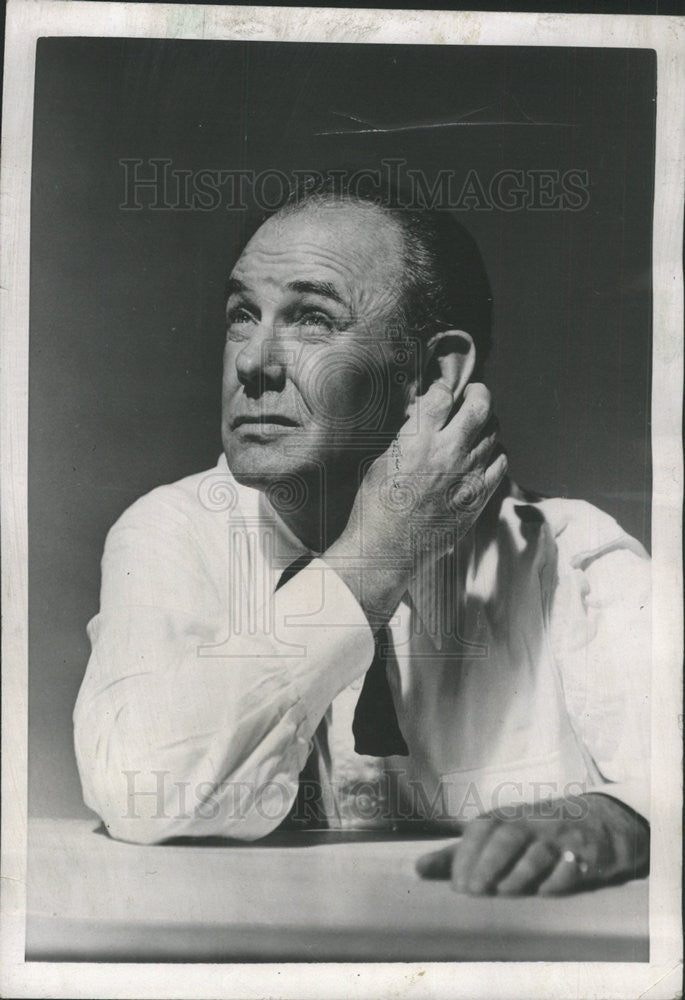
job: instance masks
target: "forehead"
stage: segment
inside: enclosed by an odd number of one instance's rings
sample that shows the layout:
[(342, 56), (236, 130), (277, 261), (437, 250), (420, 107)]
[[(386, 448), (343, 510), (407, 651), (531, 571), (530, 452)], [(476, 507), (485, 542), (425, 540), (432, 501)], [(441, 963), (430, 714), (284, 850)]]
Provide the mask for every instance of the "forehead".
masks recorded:
[(343, 203), (310, 203), (300, 209), (272, 217), (264, 223), (249, 242), (233, 270), (233, 276), (243, 281), (253, 289), (258, 286), (275, 292), (296, 281), (318, 280), (332, 283), (346, 301), (356, 306), (372, 302), (377, 305), (396, 302), (400, 290), (403, 267), (403, 236), (398, 224), (374, 205)]

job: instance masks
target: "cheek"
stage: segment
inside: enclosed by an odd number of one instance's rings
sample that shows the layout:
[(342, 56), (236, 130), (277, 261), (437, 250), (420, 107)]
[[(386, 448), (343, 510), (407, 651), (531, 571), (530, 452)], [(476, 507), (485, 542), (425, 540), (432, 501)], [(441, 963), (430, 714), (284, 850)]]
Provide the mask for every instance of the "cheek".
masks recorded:
[(240, 344), (227, 339), (224, 347), (223, 356), (223, 363), (224, 379), (228, 376), (235, 376), (236, 372), (236, 362), (239, 351)]
[(239, 384), (237, 373), (236, 362), (238, 352), (236, 344), (227, 343), (224, 349), (223, 358), (222, 389), (223, 397), (231, 394), (235, 391)]
[(314, 421), (331, 430), (377, 429), (381, 425), (387, 390), (387, 381), (378, 352), (362, 346), (354, 351), (328, 345), (308, 352), (298, 367), (293, 379)]

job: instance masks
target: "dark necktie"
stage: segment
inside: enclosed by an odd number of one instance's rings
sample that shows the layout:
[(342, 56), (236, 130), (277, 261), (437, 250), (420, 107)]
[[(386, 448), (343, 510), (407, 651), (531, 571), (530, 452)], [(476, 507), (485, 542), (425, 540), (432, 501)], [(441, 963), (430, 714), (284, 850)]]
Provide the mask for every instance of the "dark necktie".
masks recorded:
[(359, 754), (386, 757), (395, 755), (408, 756), (409, 751), (399, 726), (386, 671), (387, 661), (394, 653), (390, 631), (384, 624), (378, 631), (375, 637), (375, 654), (371, 665), (366, 673), (362, 689), (355, 710), (352, 728), (355, 739), (355, 751)]
[[(409, 751), (399, 726), (386, 671), (387, 660), (394, 654), (390, 632), (387, 626), (382, 626), (376, 634), (374, 658), (365, 676), (364, 683), (355, 710), (352, 728), (355, 741), (355, 750), (358, 754), (384, 757), (396, 755), (407, 756)], [(304, 555), (298, 558), (285, 569), (280, 578), (276, 589), (282, 586), (310, 563), (312, 557)], [(305, 770), (312, 760), (313, 753), (308, 759)]]

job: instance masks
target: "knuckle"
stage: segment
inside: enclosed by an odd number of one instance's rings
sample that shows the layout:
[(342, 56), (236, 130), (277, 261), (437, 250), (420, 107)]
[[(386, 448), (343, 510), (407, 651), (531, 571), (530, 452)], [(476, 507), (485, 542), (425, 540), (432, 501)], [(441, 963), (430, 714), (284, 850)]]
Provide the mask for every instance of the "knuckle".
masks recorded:
[(471, 394), (473, 398), (482, 399), (488, 401), (491, 399), (491, 393), (485, 383), (471, 383), (472, 390)]
[(583, 850), (587, 845), (583, 831), (578, 825), (568, 824), (563, 835), (564, 846), (576, 852)]
[(445, 407), (453, 405), (453, 396), (448, 386), (441, 381), (437, 380), (431, 384), (430, 388), (426, 392), (421, 398), (423, 402), (424, 408), (430, 411), (442, 411)]
[(526, 824), (516, 819), (511, 819), (507, 820), (503, 820), (493, 834), (491, 839), (502, 845), (514, 844), (518, 845), (522, 843), (530, 840), (530, 834)]
[(497, 437), (497, 432), (493, 431), (484, 438), (483, 443), (483, 449), (486, 453), (490, 453), (496, 445)]
[(493, 816), (484, 815), (475, 817), (468, 825), (468, 828), (472, 830), (474, 835), (482, 835), (486, 833), (494, 831), (500, 824), (500, 820)]
[(521, 839), (521, 833), (514, 828), (508, 823), (503, 823), (491, 834), (490, 842), (493, 848), (499, 851), (509, 849), (518, 844)]
[(429, 416), (437, 416), (443, 412), (446, 404), (444, 399), (436, 395), (435, 395), (426, 401), (423, 408), (425, 413)]

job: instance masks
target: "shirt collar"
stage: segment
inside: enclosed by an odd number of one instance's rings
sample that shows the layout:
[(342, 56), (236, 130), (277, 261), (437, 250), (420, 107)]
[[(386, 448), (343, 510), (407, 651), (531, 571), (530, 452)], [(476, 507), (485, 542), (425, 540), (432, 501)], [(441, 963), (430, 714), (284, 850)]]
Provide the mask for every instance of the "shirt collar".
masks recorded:
[(293, 561), (303, 555), (314, 555), (297, 537), (274, 509), (263, 491), (237, 482), (230, 471), (225, 455), (222, 453), (217, 462), (217, 469), (231, 478), (233, 487), (237, 496), (241, 515), (248, 528), (253, 527), (263, 529), (258, 531), (258, 542), (261, 553), (277, 576)]
[[(464, 593), (468, 580), (473, 587), (473, 575), (479, 573), (479, 564), (484, 551), (496, 543), (497, 523), (502, 502), (517, 497), (520, 493), (518, 486), (506, 477), (473, 528), (458, 544), (457, 551), (443, 560), (440, 565), (410, 582), (405, 597), (426, 625), (429, 621), (450, 619), (442, 617), (444, 600), (455, 600), (455, 581), (458, 593)], [(239, 483), (233, 478), (223, 452), (217, 463), (217, 469), (230, 477), (237, 494), (240, 509), (247, 528), (251, 525), (262, 528), (268, 525), (269, 531), (259, 531), (259, 543), (262, 554), (270, 566), (275, 582), (290, 563), (304, 555), (316, 556), (292, 531), (269, 502), (264, 492)]]

